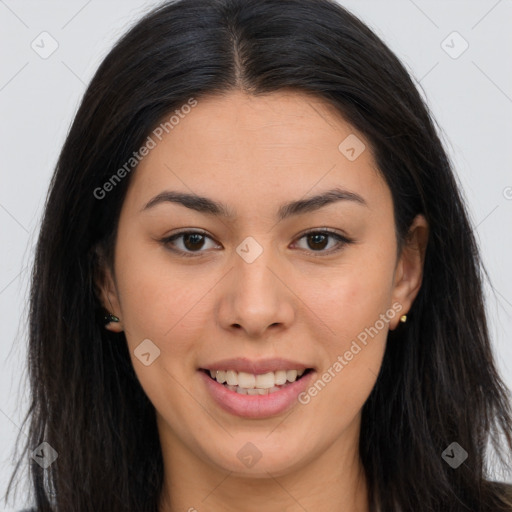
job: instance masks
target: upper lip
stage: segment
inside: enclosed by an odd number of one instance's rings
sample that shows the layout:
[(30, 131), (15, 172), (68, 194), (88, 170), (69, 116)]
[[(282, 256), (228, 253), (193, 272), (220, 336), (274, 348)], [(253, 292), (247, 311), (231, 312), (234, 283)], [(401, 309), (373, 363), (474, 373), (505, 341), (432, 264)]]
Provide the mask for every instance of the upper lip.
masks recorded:
[(272, 358), (256, 360), (250, 360), (247, 358), (232, 358), (218, 361), (201, 367), (201, 369), (208, 370), (233, 370), (239, 372), (251, 373), (256, 375), (281, 370), (298, 370), (312, 368), (312, 367), (296, 361), (280, 358)]

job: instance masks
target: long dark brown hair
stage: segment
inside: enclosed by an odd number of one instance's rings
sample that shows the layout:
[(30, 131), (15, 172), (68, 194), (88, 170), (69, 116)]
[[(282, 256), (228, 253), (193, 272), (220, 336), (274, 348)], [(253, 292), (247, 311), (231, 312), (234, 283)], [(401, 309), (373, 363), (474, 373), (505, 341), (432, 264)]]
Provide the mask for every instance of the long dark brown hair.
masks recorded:
[[(45, 440), (58, 452), (58, 459), (46, 469), (30, 460), (31, 494), (39, 512), (156, 512), (162, 485), (163, 463), (153, 406), (141, 387), (132, 366), (124, 334), (109, 333), (95, 318), (100, 305), (94, 283), (98, 268), (97, 248), (104, 248), (110, 266), (120, 209), (133, 171), (113, 186), (104, 199), (93, 193), (126, 163), (160, 121), (189, 100), (239, 90), (255, 95), (290, 89), (314, 95), (328, 102), (371, 143), (379, 170), (392, 192), (398, 242), (403, 243), (414, 215), (424, 213), (430, 228), (422, 285), (404, 328), (390, 332), (381, 371), (363, 410), (359, 450), (368, 482), (371, 510), (415, 512), (511, 511), (512, 499), (505, 496), (505, 487), (491, 481), (486, 452), (492, 445), (508, 470), (512, 451), (512, 420), (509, 394), (497, 372), (491, 348), (481, 286), (486, 276), (460, 189), (428, 109), (400, 61), (368, 27), (335, 2), (327, 0), (184, 0), (162, 4), (139, 21), (109, 52), (88, 87), (61, 152), (46, 201), (31, 280), (28, 359), (31, 404), (23, 423), (29, 422), (29, 437), (10, 482), (7, 496), (22, 460)], [(469, 454), (465, 462), (455, 470), (443, 460), (442, 452), (455, 441)]]

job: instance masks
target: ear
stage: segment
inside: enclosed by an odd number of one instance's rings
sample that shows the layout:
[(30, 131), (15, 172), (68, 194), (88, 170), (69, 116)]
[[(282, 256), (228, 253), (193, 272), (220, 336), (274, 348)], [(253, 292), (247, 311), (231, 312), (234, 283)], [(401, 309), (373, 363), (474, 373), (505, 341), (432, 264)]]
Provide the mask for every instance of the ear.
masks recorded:
[(97, 296), (106, 312), (110, 313), (119, 318), (119, 322), (110, 322), (104, 326), (106, 329), (118, 333), (123, 331), (122, 317), (118, 293), (113, 270), (109, 265), (102, 249), (96, 248), (95, 250), (97, 263), (95, 269), (94, 281)]
[(401, 252), (398, 259), (395, 271), (392, 299), (392, 304), (398, 302), (402, 307), (399, 314), (390, 323), (390, 329), (393, 330), (397, 327), (400, 317), (409, 311), (420, 289), (422, 281), (425, 256), (429, 233), (428, 223), (423, 215), (418, 214), (414, 219), (410, 227)]

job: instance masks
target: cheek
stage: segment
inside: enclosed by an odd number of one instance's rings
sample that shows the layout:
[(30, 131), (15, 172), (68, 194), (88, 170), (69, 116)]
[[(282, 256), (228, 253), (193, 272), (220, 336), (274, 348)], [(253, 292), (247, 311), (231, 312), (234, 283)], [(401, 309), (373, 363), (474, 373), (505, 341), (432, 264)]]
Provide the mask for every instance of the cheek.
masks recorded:
[(348, 256), (337, 267), (331, 267), (320, 275), (316, 273), (310, 276), (306, 286), (302, 288), (301, 295), (312, 311), (317, 314), (328, 329), (329, 335), (326, 340), (332, 347), (337, 349), (343, 346), (347, 340), (353, 339), (366, 328), (372, 326), (389, 307), (392, 294), (392, 285), (394, 266), (394, 253), (383, 248), (373, 250), (366, 245)]
[(335, 274), (323, 292), (310, 295), (309, 300), (321, 321), (328, 328), (321, 331), (328, 332), (325, 336), (312, 331), (311, 336), (318, 341), (318, 348), (323, 352), (322, 365), (316, 379), (307, 391), (304, 399), (305, 407), (311, 407), (311, 418), (331, 418), (327, 425), (317, 426), (323, 429), (326, 438), (333, 439), (344, 429), (355, 420), (373, 388), (381, 366), (386, 344), (389, 322), (393, 317), (389, 312), (391, 291), (388, 265), (377, 263), (371, 268), (361, 263), (344, 266), (343, 271)]
[[(324, 354), (324, 362), (315, 385), (311, 389), (312, 396), (306, 396), (305, 400), (310, 399), (312, 407), (316, 409), (314, 416), (323, 417), (327, 415), (333, 418), (332, 428), (334, 432), (354, 419), (368, 397), (375, 383), (381, 365), (386, 344), (389, 322), (395, 314), (390, 309), (394, 263), (394, 247), (377, 244), (366, 244), (347, 258), (335, 269), (331, 268), (319, 280), (317, 275), (310, 278), (309, 286), (302, 290), (303, 295), (309, 290), (306, 301), (318, 317), (316, 323), (326, 335), (310, 334), (316, 337)], [(321, 395), (321, 399), (314, 398)]]
[[(195, 285), (190, 282), (190, 273), (186, 276), (166, 263), (165, 254), (154, 250), (150, 250), (141, 243), (126, 244), (120, 238), (119, 253), (124, 255), (116, 263), (116, 273), (121, 301), (123, 324), (132, 363), (138, 379), (145, 392), (157, 410), (166, 411), (168, 421), (180, 423), (178, 411), (184, 412), (182, 408), (194, 407), (180, 382), (186, 382), (187, 371), (193, 364), (197, 349), (192, 340), (197, 339), (202, 325), (201, 317), (205, 314), (201, 299), (212, 285), (209, 278), (194, 277)], [(137, 357), (138, 349), (142, 341), (148, 339), (159, 349), (158, 355), (153, 360), (154, 346), (149, 344), (152, 362), (147, 366)]]
[(201, 324), (200, 318), (202, 313), (201, 299), (211, 286), (212, 276), (203, 275), (197, 272), (191, 282), (190, 272), (181, 272), (169, 264), (165, 252), (146, 246), (142, 242), (131, 243), (128, 236), (125, 241), (120, 236), (118, 248), (123, 257), (116, 262), (116, 271), (124, 325), (129, 345), (132, 349), (146, 337), (154, 341), (163, 353), (171, 348), (174, 355), (190, 349), (186, 341)]

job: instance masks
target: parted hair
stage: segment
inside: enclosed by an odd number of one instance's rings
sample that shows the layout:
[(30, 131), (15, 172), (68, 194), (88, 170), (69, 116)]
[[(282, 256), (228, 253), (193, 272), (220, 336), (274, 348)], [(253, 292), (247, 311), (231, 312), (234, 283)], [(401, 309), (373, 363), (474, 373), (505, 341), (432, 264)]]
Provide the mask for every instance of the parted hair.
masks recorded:
[[(403, 244), (413, 217), (422, 212), (429, 224), (429, 240), (425, 255), (423, 281), (404, 328), (389, 332), (383, 363), (375, 385), (363, 408), (359, 450), (367, 479), (371, 512), (511, 512), (512, 498), (504, 485), (491, 481), (487, 447), (494, 447), (502, 467), (509, 470), (512, 451), (512, 418), (509, 392), (498, 374), (492, 351), (484, 305), (483, 280), (487, 278), (459, 183), (439, 137), (435, 121), (408, 72), (387, 46), (362, 21), (331, 0), (182, 0), (163, 3), (139, 20), (115, 45), (102, 62), (88, 86), (61, 151), (48, 192), (31, 277), (28, 348), (30, 406), (24, 420), (29, 434), (10, 482), (8, 494), (23, 459), (45, 440), (60, 454), (46, 470), (30, 460), (31, 495), (39, 512), (156, 512), (162, 487), (163, 462), (153, 406), (143, 391), (132, 366), (124, 334), (107, 331), (95, 317), (101, 305), (95, 283), (101, 267), (97, 250), (101, 247), (110, 266), (121, 206), (134, 169), (101, 200), (93, 194), (137, 151), (160, 120), (190, 100), (240, 90), (255, 96), (291, 89), (323, 99), (368, 139), (374, 153), (378, 169), (392, 193), (398, 248)], [(455, 441), (469, 454), (456, 470), (443, 460), (442, 452)]]

